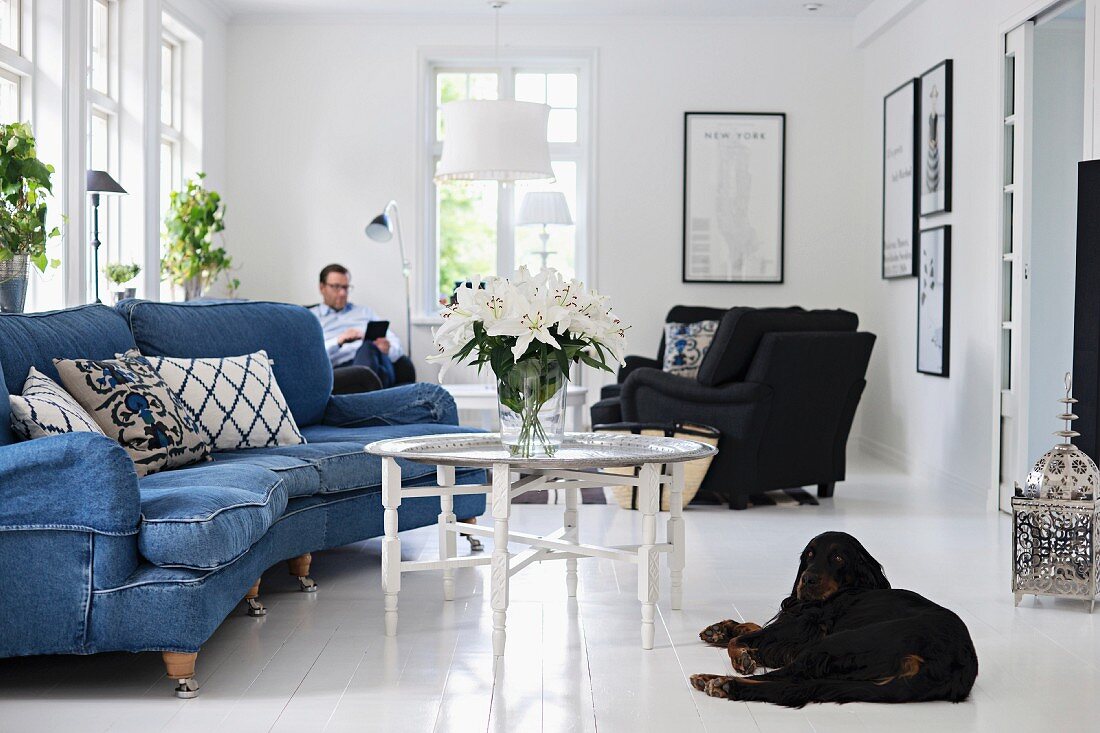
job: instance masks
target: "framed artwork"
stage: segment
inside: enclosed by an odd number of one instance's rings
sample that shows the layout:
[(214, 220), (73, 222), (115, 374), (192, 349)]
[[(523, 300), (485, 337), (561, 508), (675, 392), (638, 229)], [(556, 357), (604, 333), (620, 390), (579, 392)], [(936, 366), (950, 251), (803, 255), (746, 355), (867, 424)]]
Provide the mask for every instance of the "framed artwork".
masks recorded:
[(944, 377), (949, 376), (950, 327), (951, 226), (941, 226), (920, 232), (919, 278), (917, 317), (917, 372)]
[(953, 98), (952, 85), (952, 60), (947, 59), (920, 76), (920, 145), (919, 149), (920, 173), (920, 212), (921, 216), (951, 211), (952, 136)]
[(917, 262), (917, 249), (915, 245), (919, 237), (919, 188), (916, 176), (918, 140), (917, 127), (917, 107), (919, 100), (919, 82), (915, 77), (885, 96), (883, 114), (883, 169), (882, 240), (882, 278), (886, 279), (916, 276)]
[(742, 113), (686, 112), (684, 124), (683, 240), (683, 282), (752, 283), (783, 283), (783, 269), (785, 150), (785, 113)]

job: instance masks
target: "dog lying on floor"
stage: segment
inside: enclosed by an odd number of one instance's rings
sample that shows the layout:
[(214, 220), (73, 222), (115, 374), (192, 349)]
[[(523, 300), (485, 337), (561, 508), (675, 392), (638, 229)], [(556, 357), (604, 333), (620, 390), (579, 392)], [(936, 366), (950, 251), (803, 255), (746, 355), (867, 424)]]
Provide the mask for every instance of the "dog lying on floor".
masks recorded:
[[(893, 703), (942, 700), (957, 702), (967, 699), (978, 672), (977, 656), (967, 628), (956, 614), (911, 591), (892, 589), (879, 564), (853, 536), (840, 532), (827, 532), (814, 538), (805, 548), (790, 596), (783, 601), (779, 613), (764, 626), (727, 620), (708, 626), (699, 635), (706, 643), (727, 647), (735, 671), (746, 677), (699, 674), (691, 676), (692, 685), (711, 696), (746, 701), (761, 701), (796, 708), (811, 702), (876, 702)], [(772, 668), (770, 672), (753, 675), (759, 667)]]

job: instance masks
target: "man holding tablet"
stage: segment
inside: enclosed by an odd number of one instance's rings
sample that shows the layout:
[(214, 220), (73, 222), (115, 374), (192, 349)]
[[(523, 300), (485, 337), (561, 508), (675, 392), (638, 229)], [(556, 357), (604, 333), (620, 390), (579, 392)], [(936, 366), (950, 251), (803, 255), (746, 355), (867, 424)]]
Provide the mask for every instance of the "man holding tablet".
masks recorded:
[(392, 387), (395, 381), (393, 362), (402, 357), (403, 351), (397, 336), (389, 328), (389, 321), (381, 321), (371, 307), (348, 302), (351, 287), (349, 271), (340, 264), (330, 264), (321, 271), (319, 287), (323, 302), (310, 309), (320, 321), (324, 334), (326, 349), (333, 367), (356, 365), (368, 367), (376, 374), (384, 387)]

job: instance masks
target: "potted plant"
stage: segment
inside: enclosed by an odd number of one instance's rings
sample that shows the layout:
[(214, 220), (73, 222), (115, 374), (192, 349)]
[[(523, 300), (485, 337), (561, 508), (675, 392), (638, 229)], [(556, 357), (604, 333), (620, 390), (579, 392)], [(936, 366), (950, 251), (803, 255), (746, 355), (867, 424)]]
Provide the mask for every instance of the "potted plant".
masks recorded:
[(126, 264), (118, 263), (108, 263), (104, 268), (104, 272), (109, 282), (116, 286), (115, 295), (116, 303), (128, 298), (134, 298), (136, 294), (136, 287), (121, 288), (121, 287), (135, 278), (141, 273), (141, 267), (135, 263)]
[(43, 163), (37, 158), (34, 138), (29, 125), (25, 123), (0, 124), (0, 312), (23, 312), (25, 301), (29, 265), (32, 264), (43, 273), (49, 267), (57, 267), (60, 263), (47, 257), (46, 250), (49, 240), (60, 235), (58, 227), (48, 229), (46, 224), (47, 212), (46, 200), (52, 192), (51, 179), (54, 167)]
[(510, 277), (488, 277), (484, 287), (474, 288), (470, 282), (456, 288), (455, 302), (442, 310), (443, 326), (433, 332), (437, 353), (427, 360), (444, 362), (440, 379), (452, 362), (490, 365), (497, 378), (501, 440), (513, 456), (552, 456), (564, 440), (564, 400), (571, 364), (581, 363), (611, 372), (609, 362), (622, 364), (625, 350), (625, 328), (611, 309), (609, 299), (587, 289), (576, 279), (566, 282), (555, 269), (544, 269), (534, 276), (523, 266)]
[[(168, 210), (164, 221), (162, 271), (164, 279), (184, 288), (185, 301), (201, 297), (218, 276), (231, 268), (232, 260), (223, 247), (214, 245), (214, 234), (224, 231), (224, 205), (219, 194), (202, 186), (205, 173), (199, 172), (197, 177), (186, 182), (184, 190), (170, 193)], [(227, 285), (232, 293), (239, 285), (239, 280), (229, 279)]]

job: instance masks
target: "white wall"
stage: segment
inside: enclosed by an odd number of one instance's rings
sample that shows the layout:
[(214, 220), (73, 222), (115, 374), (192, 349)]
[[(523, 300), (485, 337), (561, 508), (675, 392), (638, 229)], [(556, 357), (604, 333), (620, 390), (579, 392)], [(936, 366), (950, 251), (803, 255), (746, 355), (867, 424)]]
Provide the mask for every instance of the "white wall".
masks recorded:
[[(611, 295), (620, 314), (631, 324), (630, 352), (654, 354), (665, 312), (672, 304), (777, 305), (860, 308), (860, 260), (857, 188), (851, 181), (864, 144), (859, 129), (860, 72), (848, 22), (594, 21), (524, 26), (504, 18), (501, 42), (518, 47), (597, 49), (596, 210), (599, 224), (593, 235), (599, 289)], [(311, 25), (295, 22), (230, 26), (227, 135), (227, 242), (233, 257), (241, 263), (242, 296), (304, 302), (316, 301), (316, 272), (327, 262), (340, 261), (354, 269), (357, 300), (369, 302), (401, 327), (403, 307), (397, 250), (367, 242), (361, 229), (391, 197), (401, 202), (403, 223), (417, 220), (418, 48), (448, 46), (486, 46), (492, 42), (489, 16), (477, 24), (441, 26), (392, 21), (382, 24), (360, 21)], [(682, 112), (687, 111), (784, 111), (788, 119), (785, 281), (783, 285), (681, 284)], [(417, 354), (427, 354), (429, 333), (421, 327), (415, 339)], [(869, 264), (877, 272), (877, 254)]]
[[(863, 47), (862, 131), (864, 165), (858, 177), (863, 187), (857, 218), (863, 223), (856, 254), (859, 281), (867, 284), (863, 325), (880, 335), (855, 430), (864, 448), (929, 475), (949, 475), (963, 484), (990, 489), (994, 405), (993, 360), (998, 354), (997, 310), (1000, 112), (1000, 67), (1003, 48), (1001, 25), (1036, 5), (1029, 0), (925, 0)], [(923, 219), (922, 227), (952, 224), (951, 361), (949, 379), (918, 374), (915, 369), (916, 279), (885, 281), (878, 279), (881, 215), (882, 96), (910, 77), (916, 76), (945, 58), (954, 58), (953, 212)]]
[(1084, 21), (1058, 21), (1036, 28), (1034, 39), (1033, 155), (1031, 265), (1030, 269), (1031, 309), (1028, 457), (1034, 459), (1046, 452), (1056, 440), (1051, 434), (1062, 426), (1054, 418), (1058, 413), (1056, 399), (1061, 396), (1064, 373), (1072, 370), (1077, 208), (1077, 162), (1082, 159), (1083, 145), (1085, 34)]

